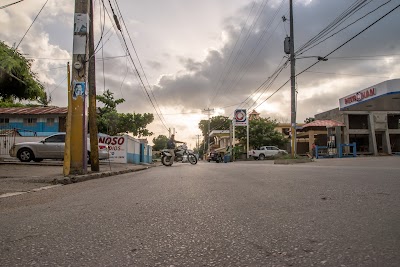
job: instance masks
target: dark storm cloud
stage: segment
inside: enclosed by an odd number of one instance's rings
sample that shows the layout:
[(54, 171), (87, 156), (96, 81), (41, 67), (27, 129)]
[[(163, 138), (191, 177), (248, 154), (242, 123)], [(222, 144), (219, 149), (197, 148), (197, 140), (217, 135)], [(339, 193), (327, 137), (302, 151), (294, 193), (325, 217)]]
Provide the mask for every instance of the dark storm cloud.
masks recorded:
[[(288, 20), (284, 25), (280, 18), (284, 15), (288, 18), (287, 7), (278, 10), (279, 6), (274, 2), (275, 6), (266, 6), (254, 27), (250, 27), (251, 22), (256, 20), (256, 13), (262, 3), (257, 3), (240, 37), (241, 30), (251, 9), (252, 4), (243, 7), (236, 16), (225, 19), (224, 33), (227, 41), (218, 49), (210, 49), (205, 59), (200, 61), (190, 58), (180, 58), (183, 69), (175, 74), (169, 74), (161, 76), (157, 85), (153, 86), (153, 92), (160, 106), (179, 106), (189, 109), (202, 109), (208, 107), (221, 107), (238, 103), (245, 99), (253, 92), (271, 75), (285, 55), (283, 51), (283, 40), (289, 28)], [(375, 25), (358, 37), (330, 56), (332, 58), (313, 67), (310, 71), (337, 73), (331, 74), (305, 73), (298, 77), (299, 100), (298, 107), (299, 118), (313, 116), (318, 110), (337, 107), (338, 99), (352, 92), (380, 82), (393, 71), (393, 66), (382, 60), (347, 60), (334, 57), (341, 57), (389, 54), (400, 54), (398, 30), (399, 18), (392, 14)], [(315, 0), (306, 5), (299, 0), (295, 6), (295, 43), (296, 49), (319, 32), (351, 5), (347, 0), (329, 1)], [(391, 3), (381, 11), (372, 14), (365, 19), (331, 38), (301, 56), (324, 56), (329, 53), (392, 8), (395, 4)], [(289, 84), (265, 102), (277, 105), (282, 110), (273, 115), (288, 116), (290, 107)], [(287, 67), (268, 91), (259, 99), (258, 103), (264, 100), (290, 77)], [(344, 25), (354, 21), (382, 3), (371, 2), (367, 7), (350, 18)], [(315, 59), (298, 59), (296, 67), (297, 74), (313, 63)], [(129, 101), (135, 105), (142, 105), (144, 101), (128, 95)], [(356, 74), (374, 77), (341, 76), (337, 74)], [(271, 19), (276, 16), (274, 23), (270, 24)], [(115, 80), (115, 86), (119, 83)]]

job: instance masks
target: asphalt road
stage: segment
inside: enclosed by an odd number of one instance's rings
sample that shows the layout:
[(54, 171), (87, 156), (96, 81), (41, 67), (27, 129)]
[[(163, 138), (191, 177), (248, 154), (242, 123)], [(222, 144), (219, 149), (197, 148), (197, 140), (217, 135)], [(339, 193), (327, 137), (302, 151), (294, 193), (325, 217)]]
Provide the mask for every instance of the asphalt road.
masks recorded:
[(309, 164), (288, 166), (274, 165), (270, 162), (200, 163), (195, 166), (184, 164), (177, 164), (172, 167), (156, 167), (145, 171), (74, 184), (20, 196), (0, 199), (0, 266), (400, 266), (400, 157), (339, 160), (322, 160)]

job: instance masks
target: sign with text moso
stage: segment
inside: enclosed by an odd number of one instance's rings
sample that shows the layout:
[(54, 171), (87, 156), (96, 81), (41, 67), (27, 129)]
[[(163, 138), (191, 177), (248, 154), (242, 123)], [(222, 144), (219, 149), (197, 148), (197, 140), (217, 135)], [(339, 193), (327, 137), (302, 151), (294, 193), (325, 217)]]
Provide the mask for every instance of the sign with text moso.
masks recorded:
[(112, 162), (123, 163), (127, 163), (127, 138), (124, 136), (100, 136), (98, 140), (99, 143), (102, 143), (107, 145), (109, 150), (110, 159), (108, 159)]
[(247, 118), (247, 114), (246, 109), (237, 109), (234, 111), (234, 115), (233, 122), (234, 126), (247, 126), (248, 121)]

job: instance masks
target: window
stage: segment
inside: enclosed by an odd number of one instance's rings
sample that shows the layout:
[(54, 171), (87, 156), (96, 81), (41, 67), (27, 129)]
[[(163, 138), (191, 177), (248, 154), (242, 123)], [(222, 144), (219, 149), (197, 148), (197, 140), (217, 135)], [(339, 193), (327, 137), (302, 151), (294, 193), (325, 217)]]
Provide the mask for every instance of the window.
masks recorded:
[(65, 135), (53, 135), (55, 136), (51, 136), (45, 139), (45, 142), (48, 143), (64, 143), (65, 141)]
[(37, 118), (24, 118), (24, 120), (23, 121), (25, 126), (35, 126), (37, 122)]
[(0, 118), (0, 124), (8, 124), (9, 122), (9, 118)]
[(54, 126), (55, 120), (54, 118), (47, 118), (46, 122), (46, 126)]
[(290, 133), (290, 128), (282, 128), (282, 134), (287, 135), (291, 134)]

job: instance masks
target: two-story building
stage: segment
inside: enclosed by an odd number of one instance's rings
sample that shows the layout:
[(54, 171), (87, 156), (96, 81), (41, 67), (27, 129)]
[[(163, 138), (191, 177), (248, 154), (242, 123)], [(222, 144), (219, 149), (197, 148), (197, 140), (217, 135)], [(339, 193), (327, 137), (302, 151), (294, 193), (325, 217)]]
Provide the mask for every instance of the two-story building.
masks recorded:
[(339, 108), (331, 110), (315, 115), (316, 120), (334, 120), (343, 123), (341, 140), (346, 144), (355, 142), (357, 145), (357, 153), (377, 155), (381, 153), (385, 154), (400, 153), (400, 79), (392, 79), (369, 87), (346, 96), (339, 99)]

